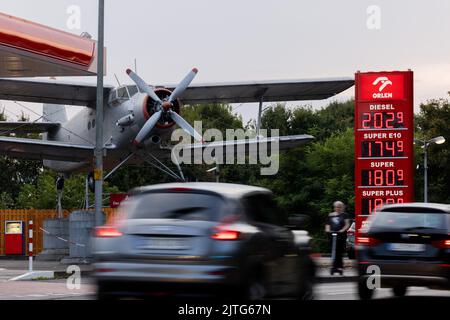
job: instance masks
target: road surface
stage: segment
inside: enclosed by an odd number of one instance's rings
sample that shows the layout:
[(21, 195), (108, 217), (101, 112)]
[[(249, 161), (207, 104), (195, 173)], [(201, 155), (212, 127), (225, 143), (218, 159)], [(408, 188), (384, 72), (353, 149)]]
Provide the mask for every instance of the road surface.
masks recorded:
[[(53, 280), (25, 281), (7, 281), (27, 271), (0, 269), (0, 300), (90, 300), (95, 299), (96, 288), (92, 279), (85, 277), (81, 279), (80, 287), (76, 288), (70, 289), (65, 279)], [(355, 283), (344, 280), (346, 282), (322, 283), (315, 285), (315, 297), (319, 300), (358, 300), (357, 289)], [(432, 290), (425, 288), (411, 288), (408, 292), (408, 296), (415, 297), (443, 297), (448, 298), (450, 303), (450, 291)], [(390, 289), (377, 289), (374, 299), (389, 299), (394, 297)], [(74, 284), (74, 282), (69, 280), (69, 284)]]
[[(355, 283), (347, 282), (341, 283), (334, 283), (320, 284), (316, 285), (315, 290), (315, 296), (317, 300), (358, 300), (357, 288)], [(433, 290), (425, 288), (414, 287), (409, 289), (406, 297), (443, 297), (448, 298), (450, 303), (450, 291), (437, 290)], [(393, 294), (391, 289), (384, 289), (377, 289), (374, 295), (373, 299), (388, 299), (395, 298)]]

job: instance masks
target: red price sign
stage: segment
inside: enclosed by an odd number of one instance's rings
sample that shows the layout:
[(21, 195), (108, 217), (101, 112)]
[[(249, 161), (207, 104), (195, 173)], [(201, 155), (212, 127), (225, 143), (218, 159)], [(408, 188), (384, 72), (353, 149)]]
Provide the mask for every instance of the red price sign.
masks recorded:
[(359, 231), (364, 222), (376, 209), (384, 204), (404, 203), (413, 201), (414, 168), (413, 163), (413, 146), (414, 132), (413, 123), (414, 119), (413, 110), (413, 71), (405, 72), (373, 72), (356, 74), (355, 140), (355, 210), (357, 231)]

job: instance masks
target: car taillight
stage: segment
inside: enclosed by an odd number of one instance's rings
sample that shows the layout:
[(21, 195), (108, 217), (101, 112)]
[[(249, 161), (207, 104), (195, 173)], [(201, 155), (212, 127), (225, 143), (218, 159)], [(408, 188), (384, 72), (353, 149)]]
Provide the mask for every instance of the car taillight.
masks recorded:
[(442, 240), (434, 241), (433, 240), (432, 245), (437, 248), (444, 249), (450, 248), (450, 239), (445, 239), (447, 240)]
[(211, 238), (216, 240), (231, 241), (239, 239), (240, 235), (240, 232), (235, 230), (229, 229), (228, 229), (225, 227), (219, 227), (221, 228), (216, 228), (214, 232), (211, 237)]
[(361, 236), (356, 238), (356, 242), (358, 245), (367, 246), (375, 246), (379, 244), (380, 242), (379, 240), (372, 237), (365, 236)]
[(110, 238), (121, 237), (123, 234), (114, 226), (101, 226), (95, 228), (95, 237), (104, 238)]

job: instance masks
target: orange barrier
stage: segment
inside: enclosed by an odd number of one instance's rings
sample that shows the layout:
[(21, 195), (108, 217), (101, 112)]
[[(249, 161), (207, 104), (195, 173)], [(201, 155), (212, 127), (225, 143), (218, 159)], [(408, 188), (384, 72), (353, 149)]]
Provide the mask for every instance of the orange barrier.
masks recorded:
[[(28, 222), (33, 219), (33, 233), (34, 253), (37, 254), (43, 251), (43, 231), (42, 231), (44, 220), (49, 219), (53, 219), (57, 217), (57, 210), (0, 210), (0, 255), (4, 255), (5, 243), (4, 244), (5, 226), (5, 221), (24, 221), (26, 229), (26, 238), (25, 243), (28, 243)], [(118, 209), (104, 208), (103, 211), (106, 216), (106, 221), (110, 221)], [(66, 218), (68, 217), (71, 211), (64, 210), (62, 215)]]

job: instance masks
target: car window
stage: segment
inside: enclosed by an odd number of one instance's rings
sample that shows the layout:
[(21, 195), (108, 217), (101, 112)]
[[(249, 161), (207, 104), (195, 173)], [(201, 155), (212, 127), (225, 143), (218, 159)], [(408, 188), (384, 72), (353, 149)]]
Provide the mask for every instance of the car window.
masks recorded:
[(275, 225), (286, 225), (287, 223), (286, 218), (281, 212), (278, 208), (274, 200), (271, 195), (261, 194), (249, 196), (245, 199), (245, 206), (248, 217), (254, 222), (258, 222)]
[(437, 229), (442, 230), (448, 228), (448, 223), (447, 214), (437, 213), (426, 213), (394, 212), (379, 212), (374, 215), (371, 220), (371, 227), (380, 227), (400, 229)]
[(160, 192), (156, 193), (149, 193), (135, 196), (130, 198), (124, 206), (123, 210), (126, 212), (128, 219), (175, 219), (186, 220), (209, 221), (218, 221), (221, 217), (221, 212), (224, 206), (224, 200), (219, 196), (209, 194), (195, 193), (179, 193)]

